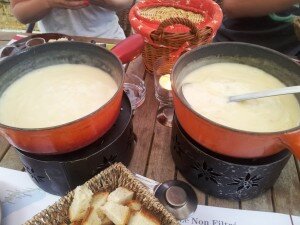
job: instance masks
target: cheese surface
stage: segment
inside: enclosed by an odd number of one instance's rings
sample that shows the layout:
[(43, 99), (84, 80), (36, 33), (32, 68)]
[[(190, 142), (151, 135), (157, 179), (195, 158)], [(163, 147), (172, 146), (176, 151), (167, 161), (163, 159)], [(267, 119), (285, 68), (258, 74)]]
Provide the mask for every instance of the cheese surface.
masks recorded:
[(0, 123), (10, 126), (21, 128), (42, 128), (55, 126), (70, 122), (85, 116), (95, 111), (109, 101), (117, 91), (118, 88), (116, 83), (110, 75), (100, 69), (85, 65), (63, 64), (41, 68), (24, 75), (13, 83), (5, 90), (0, 99)]
[(228, 102), (228, 97), (230, 96), (285, 87), (283, 83), (276, 78), (260, 69), (246, 65), (235, 63), (215, 63), (198, 68), (183, 78), (181, 89), (184, 97), (193, 110), (205, 117), (213, 121), (222, 125), (240, 130), (256, 132), (272, 132), (281, 131), (293, 128), (299, 125), (300, 121), (300, 109), (298, 101), (294, 95), (286, 95), (256, 99), (239, 102)]

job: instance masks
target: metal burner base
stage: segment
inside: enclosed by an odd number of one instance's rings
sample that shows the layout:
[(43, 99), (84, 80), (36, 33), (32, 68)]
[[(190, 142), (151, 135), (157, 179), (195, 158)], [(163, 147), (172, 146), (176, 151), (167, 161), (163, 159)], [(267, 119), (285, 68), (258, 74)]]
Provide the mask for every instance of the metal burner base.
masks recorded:
[(82, 184), (110, 165), (116, 162), (121, 162), (125, 165), (128, 165), (132, 157), (134, 144), (134, 137), (132, 123), (132, 111), (128, 97), (124, 94), (121, 111), (119, 116), (116, 122), (110, 130), (102, 137), (90, 145), (74, 152), (60, 155), (50, 155), (50, 156), (31, 154), (18, 150), (17, 151), (26, 170), (32, 179), (40, 188), (49, 193), (62, 196), (76, 187)]
[(273, 186), (280, 174), (282, 170), (288, 161), (291, 155), (288, 150), (284, 150), (277, 154), (266, 158), (254, 159), (240, 159), (223, 156), (215, 153), (200, 145), (191, 139), (179, 124), (178, 120), (174, 117), (172, 132), (171, 150), (172, 156), (176, 166), (188, 181), (200, 190), (208, 194), (216, 197), (237, 200), (251, 199), (261, 194)]

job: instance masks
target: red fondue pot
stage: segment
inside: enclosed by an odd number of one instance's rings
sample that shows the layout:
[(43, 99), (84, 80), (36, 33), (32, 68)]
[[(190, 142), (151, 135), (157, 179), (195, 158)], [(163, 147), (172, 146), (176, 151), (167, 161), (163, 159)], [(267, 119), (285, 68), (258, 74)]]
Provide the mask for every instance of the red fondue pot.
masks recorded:
[(96, 140), (104, 134), (111, 128), (118, 116), (120, 111), (123, 89), (124, 71), (122, 63), (127, 63), (141, 53), (144, 43), (143, 39), (141, 35), (134, 35), (119, 43), (111, 52), (103, 48), (91, 44), (75, 42), (60, 42), (50, 43), (34, 47), (1, 61), (0, 66), (0, 95), (5, 91), (8, 86), (12, 84), (15, 80), (36, 69), (52, 65), (68, 63), (71, 64), (84, 64), (99, 68), (110, 74), (117, 84), (118, 89), (114, 96), (104, 105), (97, 110), (81, 118), (71, 122), (53, 127), (34, 129), (21, 129), (0, 124), (0, 133), (14, 146), (24, 151), (39, 154), (60, 154), (70, 152), (81, 148), (88, 145)]
[[(173, 69), (171, 78), (175, 111), (177, 117), (180, 124), (190, 137), (200, 144), (217, 153), (228, 156), (242, 158), (257, 158), (269, 156), (275, 154), (287, 147), (297, 158), (300, 158), (300, 126), (296, 127), (292, 129), (279, 132), (263, 133), (248, 132), (235, 129), (221, 125), (202, 116), (192, 109), (181, 94), (181, 83), (185, 76), (194, 70), (204, 65), (220, 62), (234, 62), (241, 63), (256, 67), (263, 70), (277, 78), (287, 86), (300, 85), (300, 66), (286, 56), (270, 49), (250, 44), (242, 43), (216, 43), (200, 47), (185, 54), (178, 60)], [(300, 96), (298, 93), (296, 96), (300, 105)]]

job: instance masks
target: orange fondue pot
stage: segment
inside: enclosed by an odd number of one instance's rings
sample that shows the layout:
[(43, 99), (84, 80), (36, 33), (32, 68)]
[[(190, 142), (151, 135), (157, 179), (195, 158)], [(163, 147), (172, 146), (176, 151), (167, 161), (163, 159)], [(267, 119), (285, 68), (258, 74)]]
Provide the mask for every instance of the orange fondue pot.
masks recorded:
[(14, 146), (24, 151), (37, 154), (60, 154), (74, 151), (90, 144), (106, 133), (112, 126), (116, 120), (120, 111), (123, 92), (124, 72), (122, 63), (127, 63), (142, 52), (144, 41), (142, 36), (137, 34), (130, 37), (118, 44), (111, 52), (103, 48), (91, 44), (75, 42), (60, 42), (50, 43), (34, 47), (1, 61), (0, 66), (0, 96), (4, 92), (9, 85), (19, 78), (36, 69), (52, 65), (67, 63), (74, 64), (84, 64), (99, 68), (110, 74), (118, 85), (118, 89), (114, 96), (105, 104), (97, 110), (84, 117), (68, 123), (52, 127), (36, 129), (21, 129), (0, 124), (0, 133)]
[[(175, 111), (177, 117), (180, 124), (190, 137), (200, 144), (217, 153), (228, 156), (240, 158), (259, 158), (269, 156), (277, 153), (287, 148), (298, 158), (300, 158), (300, 126), (280, 132), (263, 133), (259, 133), (243, 131), (224, 126), (210, 120), (199, 114), (191, 108), (181, 93), (181, 82), (185, 76), (195, 69), (195, 60), (198, 68), (204, 65), (219, 62), (232, 62), (241, 63), (256, 67), (263, 70), (277, 78), (287, 86), (300, 85), (300, 66), (295, 62), (284, 55), (267, 48), (245, 43), (225, 43), (216, 43), (200, 47), (189, 52), (180, 57), (173, 69), (171, 78)], [(298, 93), (296, 96), (300, 105), (300, 96)]]

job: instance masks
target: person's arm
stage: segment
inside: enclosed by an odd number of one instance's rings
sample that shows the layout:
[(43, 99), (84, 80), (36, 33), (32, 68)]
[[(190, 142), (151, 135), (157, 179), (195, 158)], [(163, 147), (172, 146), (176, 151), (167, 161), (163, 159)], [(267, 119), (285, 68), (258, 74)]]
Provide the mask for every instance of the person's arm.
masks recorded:
[(54, 8), (55, 8), (77, 9), (88, 6), (87, 5), (87, 1), (85, 0), (11, 0), (11, 6), (12, 12), (17, 19), (24, 24), (37, 22), (45, 16)]
[(131, 0), (90, 0), (90, 3), (96, 5), (112, 10), (117, 11), (126, 8), (130, 7), (133, 3), (135, 1)]
[(222, 3), (222, 7), (225, 15), (231, 18), (248, 17), (255, 17), (267, 15), (270, 13), (272, 13), (284, 10), (290, 7), (295, 4), (300, 3), (300, 0), (223, 0)]

